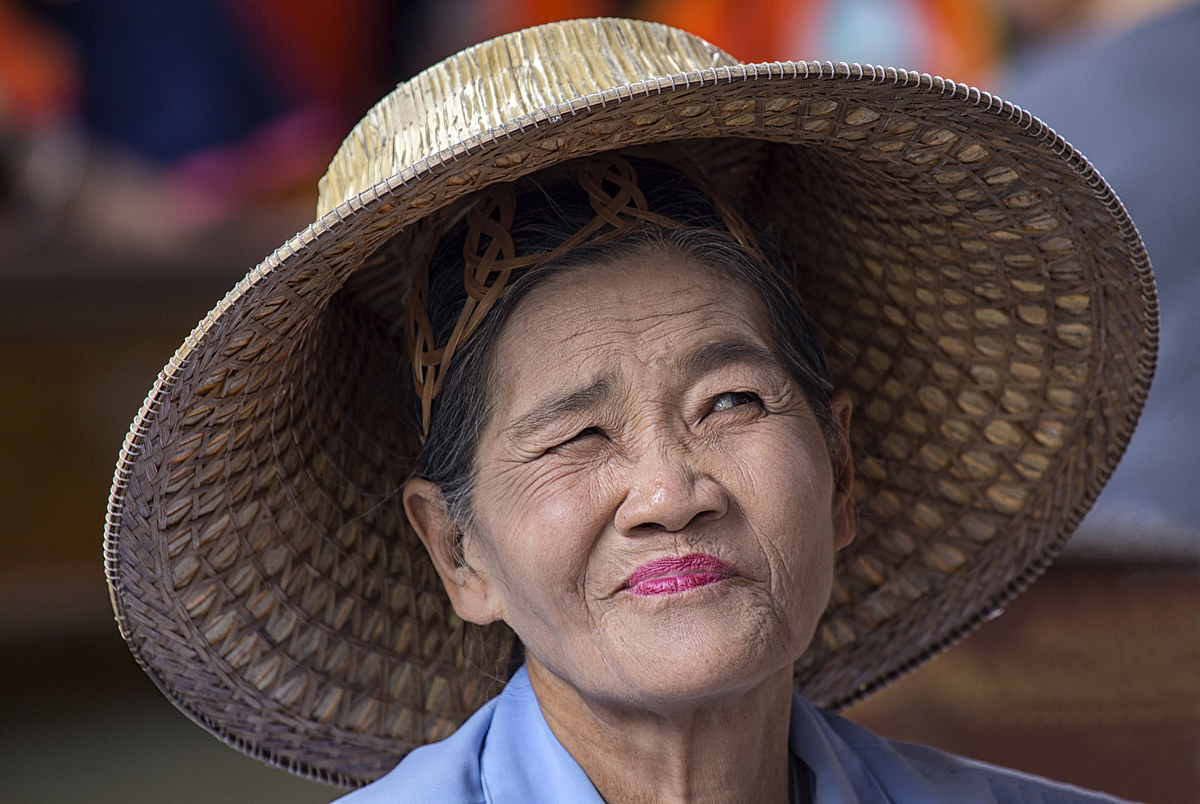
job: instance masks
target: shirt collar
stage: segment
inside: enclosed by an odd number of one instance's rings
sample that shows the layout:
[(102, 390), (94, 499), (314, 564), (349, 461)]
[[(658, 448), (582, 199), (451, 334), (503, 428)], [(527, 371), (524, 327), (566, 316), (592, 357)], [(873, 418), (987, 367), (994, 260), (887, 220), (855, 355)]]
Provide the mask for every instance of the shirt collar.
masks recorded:
[(850, 802), (862, 801), (885, 802), (892, 801), (878, 785), (855, 751), (851, 749), (839, 735), (832, 730), (818, 710), (793, 691), (789, 741), (789, 750), (808, 765), (813, 782), (812, 797), (813, 801)]
[(538, 804), (568, 801), (583, 804), (604, 804), (601, 798), (580, 766), (562, 746), (548, 726), (531, 687), (526, 668), (522, 666), (513, 676), (498, 699), (480, 757), (480, 774), (485, 800), (491, 804)]

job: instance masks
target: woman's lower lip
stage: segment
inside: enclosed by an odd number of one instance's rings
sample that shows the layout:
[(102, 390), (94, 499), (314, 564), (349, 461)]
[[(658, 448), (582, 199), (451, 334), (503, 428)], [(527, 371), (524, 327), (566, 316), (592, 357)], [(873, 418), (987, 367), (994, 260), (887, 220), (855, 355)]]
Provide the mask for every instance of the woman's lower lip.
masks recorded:
[(698, 572), (688, 574), (654, 578), (642, 581), (629, 588), (630, 593), (637, 596), (650, 596), (672, 594), (689, 590), (715, 583), (730, 576), (723, 573), (715, 572)]

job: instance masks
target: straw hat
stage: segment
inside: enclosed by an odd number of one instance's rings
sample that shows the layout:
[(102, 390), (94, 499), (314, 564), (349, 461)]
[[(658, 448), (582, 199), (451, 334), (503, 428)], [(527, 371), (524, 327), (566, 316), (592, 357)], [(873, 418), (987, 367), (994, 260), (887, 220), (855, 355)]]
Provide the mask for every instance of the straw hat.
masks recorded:
[(861, 491), (858, 538), (839, 554), (834, 594), (813, 644), (796, 666), (796, 684), (814, 702), (839, 707), (869, 694), (948, 646), (996, 611), (1039, 574), (1089, 507), (1133, 431), (1152, 374), (1157, 307), (1149, 264), (1136, 230), (1112, 192), (1082, 156), (1031, 115), (975, 89), (906, 71), (825, 63), (741, 64), (703, 41), (658, 24), (590, 19), (525, 30), (468, 49), (401, 85), (370, 112), (344, 142), (321, 185), (318, 220), (255, 268), (200, 323), (163, 371), (136, 419), (119, 458), (106, 521), (106, 569), (117, 619), (139, 662), (171, 700), (210, 731), (246, 753), (307, 776), (349, 786), (377, 778), (414, 747), (446, 736), (494, 692), (508, 655), (463, 656), (461, 627), (402, 511), (400, 496), (419, 438), (398, 424), (407, 382), (404, 305), (416, 269), (424, 265), (449, 217), (474, 191), (585, 155), (630, 146), (693, 159), (710, 179), (778, 228), (785, 250), (804, 258), (794, 283), (826, 335), (834, 383), (851, 391), (858, 416), (852, 436)]

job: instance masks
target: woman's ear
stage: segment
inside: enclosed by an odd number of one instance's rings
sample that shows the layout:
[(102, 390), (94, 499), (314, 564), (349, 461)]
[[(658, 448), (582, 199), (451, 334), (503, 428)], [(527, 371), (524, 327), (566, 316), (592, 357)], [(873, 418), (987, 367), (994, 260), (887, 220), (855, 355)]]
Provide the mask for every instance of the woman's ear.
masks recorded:
[(439, 486), (423, 478), (410, 478), (403, 487), (403, 501), (408, 520), (428, 552), (458, 616), (466, 621), (481, 625), (503, 619), (503, 604), (488, 573), (480, 573), (467, 563), (463, 550), (464, 535), (450, 518)]
[(835, 425), (840, 429), (839, 440), (842, 446), (834, 457), (834, 475), (835, 487), (833, 507), (833, 521), (835, 533), (835, 549), (840, 550), (849, 544), (854, 538), (856, 527), (856, 519), (853, 496), (854, 484), (854, 468), (849, 436), (852, 411), (852, 402), (847, 392), (839, 389), (831, 395), (830, 403)]

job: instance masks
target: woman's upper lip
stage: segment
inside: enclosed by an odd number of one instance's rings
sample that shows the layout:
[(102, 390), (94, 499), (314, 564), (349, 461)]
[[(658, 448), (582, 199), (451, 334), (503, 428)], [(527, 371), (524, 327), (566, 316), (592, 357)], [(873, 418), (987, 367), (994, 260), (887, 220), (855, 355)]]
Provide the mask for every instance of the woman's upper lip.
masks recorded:
[(708, 554), (695, 553), (681, 556), (666, 556), (646, 563), (636, 568), (626, 581), (626, 588), (634, 587), (638, 584), (649, 579), (705, 572), (732, 574), (734, 569), (716, 557)]

